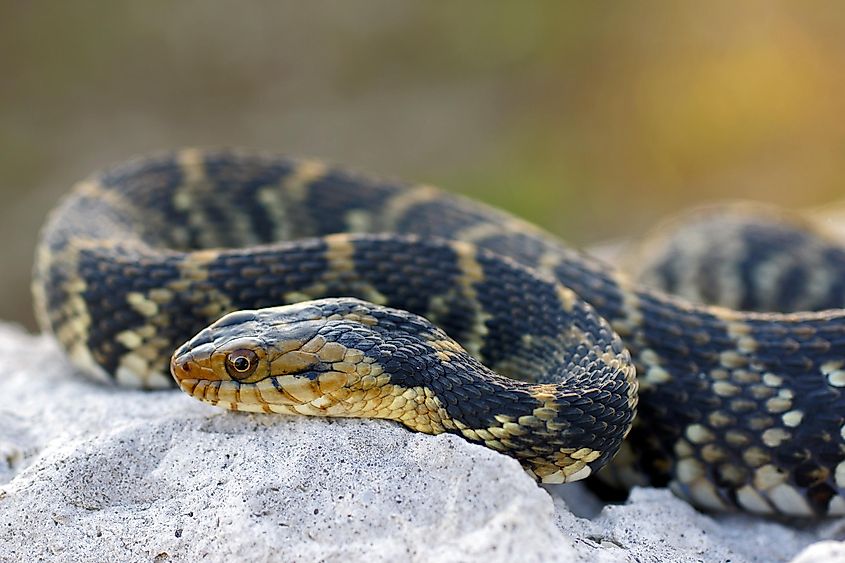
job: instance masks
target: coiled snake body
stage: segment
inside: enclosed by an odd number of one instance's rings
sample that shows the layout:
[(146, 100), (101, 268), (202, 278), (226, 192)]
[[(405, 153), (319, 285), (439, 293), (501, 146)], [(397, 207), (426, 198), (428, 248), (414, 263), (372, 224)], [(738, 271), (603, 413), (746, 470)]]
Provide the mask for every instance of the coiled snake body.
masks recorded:
[(629, 431), (637, 408), (637, 370), (640, 389), (638, 422), (628, 441), (640, 471), (701, 507), (806, 516), (845, 515), (845, 311), (788, 314), (746, 313), (694, 304), (636, 285), (614, 269), (567, 247), (557, 239), (506, 214), (431, 188), (370, 179), (310, 161), (230, 151), (187, 150), (121, 164), (80, 183), (50, 217), (38, 248), (33, 288), (39, 323), (55, 335), (76, 365), (93, 376), (147, 389), (175, 384), (196, 398), (239, 411), (389, 418), (428, 433), (452, 432), (516, 457), (533, 477), (551, 484), (588, 477), (612, 458)]

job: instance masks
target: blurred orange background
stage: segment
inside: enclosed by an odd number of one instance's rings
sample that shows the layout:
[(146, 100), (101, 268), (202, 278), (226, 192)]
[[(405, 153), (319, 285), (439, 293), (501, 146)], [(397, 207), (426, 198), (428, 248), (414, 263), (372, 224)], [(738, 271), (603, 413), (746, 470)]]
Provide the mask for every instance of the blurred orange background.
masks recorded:
[(839, 153), (845, 146), (845, 12), (837, 2), (596, 3), (467, 1), (456, 3), (367, 0), (352, 2), (103, 1), (42, 3), (0, 0), (0, 238), (2, 245), (0, 317), (33, 326), (28, 286), (37, 232), (48, 210), (70, 185), (94, 169), (136, 154), (180, 146), (244, 146), (323, 158), (372, 173), (437, 184), (508, 209), (580, 245), (641, 233), (658, 218), (697, 202), (747, 197), (799, 208), (839, 199), (845, 164)]

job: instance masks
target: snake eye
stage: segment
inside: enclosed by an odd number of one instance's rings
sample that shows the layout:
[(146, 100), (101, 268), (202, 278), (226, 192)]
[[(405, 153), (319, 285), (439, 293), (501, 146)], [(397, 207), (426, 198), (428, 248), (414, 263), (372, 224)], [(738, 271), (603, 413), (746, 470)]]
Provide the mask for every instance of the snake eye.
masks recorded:
[(259, 363), (259, 358), (252, 350), (244, 349), (240, 349), (230, 353), (226, 359), (226, 370), (231, 377), (236, 380), (242, 380), (253, 374), (257, 368)]

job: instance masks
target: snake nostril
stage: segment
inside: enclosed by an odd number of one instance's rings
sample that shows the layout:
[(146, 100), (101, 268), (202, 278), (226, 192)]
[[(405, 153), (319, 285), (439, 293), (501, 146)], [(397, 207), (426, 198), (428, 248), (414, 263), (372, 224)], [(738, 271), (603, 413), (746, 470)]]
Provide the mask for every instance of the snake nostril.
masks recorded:
[(191, 363), (188, 357), (182, 357), (174, 359), (172, 363), (172, 368), (171, 370), (173, 374), (177, 379), (181, 379), (189, 377), (192, 367)]

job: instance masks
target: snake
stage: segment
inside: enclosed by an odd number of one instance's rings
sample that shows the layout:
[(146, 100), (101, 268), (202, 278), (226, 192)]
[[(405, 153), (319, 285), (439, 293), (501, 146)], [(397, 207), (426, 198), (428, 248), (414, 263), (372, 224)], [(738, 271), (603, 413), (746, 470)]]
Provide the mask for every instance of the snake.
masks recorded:
[[(759, 312), (744, 298), (729, 306), (700, 303), (671, 294), (693, 267), (683, 244), (669, 244), (656, 264), (663, 287), (645, 284), (507, 212), (432, 187), (365, 175), (318, 161), (243, 150), (184, 149), (135, 158), (99, 171), (78, 183), (48, 216), (37, 247), (32, 285), (36, 316), (43, 330), (53, 335), (77, 370), (99, 381), (146, 389), (177, 387), (196, 399), (234, 411), (388, 419), (428, 434), (450, 433), (515, 458), (530, 476), (542, 483), (565, 483), (596, 475), (628, 483), (664, 486), (701, 509), (813, 518), (845, 514), (845, 311), (840, 309), (845, 279), (830, 276), (826, 285), (807, 283), (817, 263), (792, 268), (776, 287), (785, 295), (827, 295), (826, 299), (793, 299), (793, 304), (822, 310)], [(704, 287), (732, 267), (735, 279), (765, 279), (775, 248), (762, 225), (736, 222), (732, 226), (731, 247), (752, 249), (725, 258), (709, 247)], [(819, 261), (836, 263), (836, 247), (778, 233), (780, 246), (813, 247)]]

